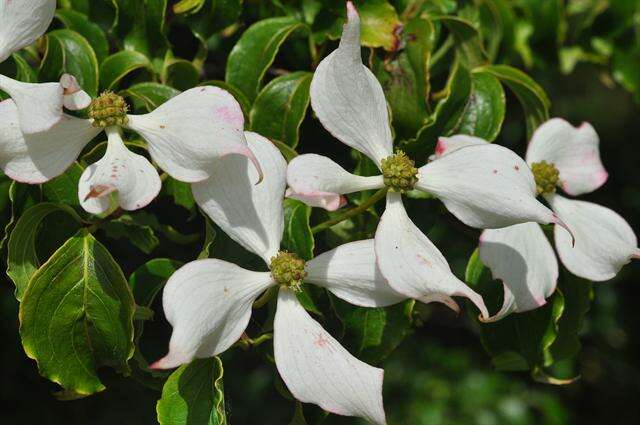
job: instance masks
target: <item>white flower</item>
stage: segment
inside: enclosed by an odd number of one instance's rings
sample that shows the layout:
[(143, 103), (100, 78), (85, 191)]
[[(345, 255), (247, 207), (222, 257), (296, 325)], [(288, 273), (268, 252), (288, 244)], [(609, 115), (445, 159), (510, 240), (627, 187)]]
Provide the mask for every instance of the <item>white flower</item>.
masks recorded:
[[(608, 177), (600, 159), (598, 135), (590, 124), (584, 122), (578, 129), (560, 118), (554, 118), (541, 125), (534, 134), (527, 150), (526, 161), (534, 170), (539, 192), (547, 201), (555, 212), (575, 232), (575, 246), (571, 237), (562, 229), (555, 227), (554, 234), (556, 248), (562, 262), (569, 271), (580, 277), (594, 281), (604, 281), (613, 278), (621, 268), (633, 258), (640, 258), (637, 239), (629, 224), (614, 211), (593, 203), (569, 199), (556, 193), (556, 186), (561, 187), (568, 195), (579, 195), (591, 192), (603, 185)], [(479, 250), (481, 259), (492, 271), (493, 276), (504, 282), (504, 300), (502, 309), (489, 320), (495, 321), (513, 312), (522, 312), (541, 307), (555, 290), (558, 277), (558, 264), (552, 247), (540, 227), (534, 223), (526, 223), (496, 230), (486, 230), (481, 234)], [(484, 140), (467, 136), (454, 136), (440, 140), (438, 147), (439, 155), (447, 155), (459, 148), (473, 144), (487, 144)]]
[(341, 207), (341, 194), (389, 186), (386, 210), (380, 221), (375, 238), (375, 247), (380, 269), (393, 288), (406, 296), (423, 300), (443, 301), (455, 307), (451, 296), (466, 296), (476, 304), (484, 316), (488, 317), (482, 298), (454, 276), (442, 254), (410, 220), (403, 206), (401, 192), (414, 188), (433, 194), (440, 198), (451, 213), (470, 226), (484, 228), (498, 228), (529, 221), (544, 223), (557, 222), (557, 217), (537, 200), (534, 178), (524, 161), (508, 149), (495, 145), (468, 147), (416, 169), (408, 158), (400, 153), (393, 155), (391, 131), (385, 97), (381, 86), (371, 71), (362, 64), (361, 56), (359, 16), (353, 5), (347, 2), (348, 16), (339, 47), (319, 64), (311, 84), (311, 101), (313, 109), (325, 128), (339, 140), (371, 158), (383, 172), (382, 176), (364, 177), (353, 175), (328, 158), (317, 155), (301, 155), (290, 163), (287, 174), (289, 189), (287, 196), (331, 210)]
[(246, 142), (243, 131), (244, 119), (240, 106), (229, 93), (216, 87), (207, 86), (190, 89), (171, 99), (150, 113), (143, 115), (129, 115), (123, 97), (107, 92), (91, 102), (89, 113), (92, 119), (81, 119), (65, 114), (59, 123), (47, 131), (29, 135), (20, 132), (17, 108), (13, 102), (0, 102), (0, 164), (5, 173), (14, 180), (33, 184), (45, 182), (63, 173), (76, 159), (84, 147), (105, 128), (108, 138), (108, 146), (104, 157), (84, 171), (79, 182), (79, 197), (83, 208), (92, 213), (103, 213), (109, 208), (108, 194), (117, 191), (119, 204), (123, 209), (132, 210), (144, 207), (158, 194), (161, 184), (157, 171), (146, 158), (128, 151), (123, 142), (121, 128), (135, 131), (147, 142), (150, 155), (157, 164), (172, 177), (185, 182), (196, 182), (210, 178), (210, 163), (223, 156), (235, 153), (246, 156), (260, 169)]
[(225, 351), (239, 339), (249, 323), (253, 301), (269, 287), (278, 286), (278, 299), (273, 331), (275, 360), (280, 375), (293, 395), (300, 401), (314, 403), (333, 413), (363, 417), (377, 424), (385, 424), (382, 396), (383, 370), (369, 366), (354, 357), (304, 310), (295, 294), (300, 285), (313, 284), (324, 287), (340, 298), (361, 306), (386, 306), (404, 299), (388, 287), (376, 266), (372, 240), (350, 243), (323, 254), (305, 263), (294, 255), (280, 250), (284, 224), (283, 199), (286, 184), (285, 175), (286, 162), (276, 147), (268, 140), (258, 134), (246, 132), (246, 136), (250, 147), (268, 173), (260, 185), (254, 185), (257, 174), (246, 158), (237, 156), (220, 159), (212, 169), (210, 180), (192, 184), (194, 195), (200, 207), (232, 238), (248, 250), (260, 256), (269, 267), (267, 272), (250, 271), (219, 259), (205, 259), (192, 262), (179, 269), (168, 281), (163, 294), (163, 306), (166, 317), (173, 327), (168, 354), (151, 366), (155, 368), (173, 368), (197, 358), (209, 357)]
[[(48, 83), (38, 84), (22, 82), (0, 75), (0, 89), (11, 95), (11, 100), (3, 101), (3, 111), (13, 107), (4, 103), (13, 103), (17, 106), (20, 128), (25, 133), (35, 133), (48, 130), (61, 120), (63, 116), (63, 106), (75, 110), (87, 107), (90, 99), (86, 93), (81, 90), (72, 76), (64, 74), (59, 83)], [(0, 0), (0, 63), (4, 61), (12, 54), (31, 44), (46, 31), (54, 16), (56, 5), (56, 0)]]

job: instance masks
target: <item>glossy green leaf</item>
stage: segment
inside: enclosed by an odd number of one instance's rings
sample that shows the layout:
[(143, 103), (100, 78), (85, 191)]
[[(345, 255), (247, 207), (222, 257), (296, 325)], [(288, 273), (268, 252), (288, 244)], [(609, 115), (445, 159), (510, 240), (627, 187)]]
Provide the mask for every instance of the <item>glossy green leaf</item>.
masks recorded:
[[(363, 46), (376, 48), (381, 47), (388, 51), (396, 51), (400, 46), (400, 35), (402, 28), (402, 24), (394, 7), (386, 0), (355, 0), (354, 3), (360, 16), (361, 26), (361, 42)], [(327, 38), (335, 40), (340, 37), (346, 17), (345, 2), (332, 2), (332, 10), (327, 10), (320, 14), (314, 25), (314, 38), (317, 44), (324, 42)]]
[(176, 14), (190, 14), (197, 13), (205, 4), (207, 0), (181, 0), (173, 5), (173, 12)]
[(141, 53), (134, 51), (121, 51), (110, 56), (103, 61), (100, 67), (100, 87), (104, 90), (113, 90), (123, 78), (134, 71), (143, 69), (153, 73), (153, 67), (148, 57)]
[(286, 250), (296, 253), (301, 258), (305, 260), (309, 260), (313, 258), (313, 252), (315, 244), (314, 239), (309, 223), (312, 208), (299, 201), (291, 199), (285, 199), (284, 204), (284, 219), (285, 227), (283, 236), (282, 245)]
[(38, 79), (35, 71), (28, 63), (23, 57), (16, 53), (12, 54), (12, 58), (16, 66), (16, 80), (31, 83), (36, 83)]
[(192, 210), (196, 204), (192, 192), (190, 184), (178, 181), (169, 176), (163, 181), (162, 193), (172, 197), (175, 204), (179, 205), (188, 210)]
[(42, 77), (50, 80), (54, 80), (64, 73), (68, 73), (76, 77), (81, 87), (92, 96), (96, 96), (98, 91), (98, 61), (95, 53), (90, 43), (82, 36), (76, 32), (68, 29), (62, 29), (49, 32), (47, 35), (47, 49), (41, 64), (40, 72)]
[(37, 203), (41, 200), (41, 190), (36, 186), (19, 183), (12, 180), (9, 187), (8, 198), (10, 205), (9, 219), (5, 226), (3, 238), (0, 242), (0, 248), (3, 247), (8, 240), (21, 214), (29, 208)]
[(162, 79), (164, 83), (177, 89), (183, 91), (198, 85), (200, 76), (198, 71), (192, 62), (182, 59), (175, 59), (175, 58), (165, 62), (162, 74)]
[(14, 229), (11, 233), (8, 244), (7, 265), (7, 274), (11, 279), (15, 286), (15, 295), (18, 300), (21, 301), (31, 278), (40, 265), (36, 249), (36, 239), (40, 230), (43, 220), (49, 215), (58, 212), (63, 212), (75, 219), (79, 227), (82, 221), (75, 211), (66, 205), (49, 203), (40, 203), (30, 208), (19, 218)]
[(499, 134), (505, 117), (506, 109), (506, 103), (504, 90), (499, 80), (490, 74), (480, 72), (471, 74), (472, 80), (472, 90), (466, 107), (462, 115), (455, 131), (456, 133), (467, 134), (482, 138), (489, 141), (493, 141)]
[(81, 165), (76, 162), (74, 162), (65, 173), (41, 185), (44, 197), (48, 201), (61, 204), (65, 204), (73, 206), (80, 206), (78, 195), (78, 186), (80, 178), (84, 169)]
[(466, 20), (459, 17), (451, 16), (437, 16), (432, 19), (445, 25), (453, 36), (455, 41), (456, 50), (458, 51), (461, 62), (466, 68), (471, 69), (478, 66), (486, 64), (488, 61), (487, 55), (482, 44), (478, 30), (473, 24)]
[(436, 33), (431, 20), (425, 18), (421, 16), (417, 16), (405, 25), (403, 32), (405, 34), (406, 44), (405, 50), (409, 61), (415, 75), (418, 92), (421, 99), (426, 104), (428, 100), (430, 92), (430, 85), (429, 64), (431, 56), (431, 52), (434, 48)]
[(133, 328), (134, 300), (123, 274), (105, 247), (83, 229), (71, 238), (33, 275), (20, 307), (20, 331), (25, 352), (31, 358), (37, 361), (40, 373), (45, 377), (78, 394), (91, 394), (105, 389), (97, 374), (97, 369), (103, 366), (110, 366), (122, 373), (129, 373), (127, 362), (133, 354)]
[(255, 23), (245, 31), (230, 53), (228, 59), (225, 77), (226, 82), (236, 87), (252, 102), (258, 94), (262, 80), (267, 70), (272, 63), (281, 45), (294, 31), (306, 28), (305, 24), (292, 18), (286, 17), (280, 17), (266, 19)]
[[(559, 334), (559, 322), (565, 310), (565, 297), (558, 291), (547, 299), (547, 304), (535, 310), (522, 313), (513, 313), (497, 322), (481, 324), (481, 338), (483, 345), (492, 358), (495, 369), (506, 371), (527, 370), (534, 370), (550, 366), (554, 361), (551, 349)], [(502, 283), (491, 279), (489, 269), (483, 265), (476, 251), (471, 257), (467, 266), (467, 283), (480, 293), (491, 311), (496, 311), (501, 304), (503, 295)]]
[(446, 86), (441, 94), (441, 99), (436, 106), (435, 110), (427, 124), (419, 131), (416, 138), (405, 142), (402, 146), (407, 152), (418, 159), (418, 163), (425, 163), (427, 156), (431, 154), (439, 137), (448, 135), (456, 127), (465, 108), (469, 101), (471, 94), (472, 85), (470, 73), (460, 64), (456, 63), (452, 69), (447, 82)]
[(195, 37), (199, 39), (201, 43), (206, 44), (207, 40), (216, 33), (230, 26), (236, 22), (242, 10), (242, 0), (206, 0), (201, 8), (194, 14), (186, 17), (185, 21), (187, 25), (191, 30)]
[(143, 220), (139, 220), (140, 214), (124, 214), (116, 219), (108, 221), (102, 227), (109, 238), (116, 239), (125, 239), (135, 246), (143, 252), (149, 254), (157, 248), (160, 242), (154, 231), (153, 227)]
[(345, 338), (346, 343), (361, 360), (370, 363), (377, 364), (394, 351), (397, 347), (411, 332), (413, 301), (408, 301), (384, 308), (369, 308), (357, 307), (332, 297), (332, 305), (344, 328)]
[(278, 77), (265, 86), (256, 99), (250, 114), (251, 126), (252, 130), (266, 137), (274, 138), (293, 148), (297, 146), (299, 138), (299, 127), (306, 114), (310, 99), (309, 90), (313, 73), (300, 71)]
[(394, 61), (379, 61), (374, 68), (374, 73), (382, 85), (386, 98), (391, 110), (391, 116), (396, 135), (401, 139), (407, 139), (415, 136), (419, 129), (424, 125), (427, 118), (427, 106), (423, 91), (426, 87), (420, 81), (413, 68), (408, 56), (405, 52), (401, 52)]
[(78, 33), (86, 39), (92, 47), (97, 58), (99, 64), (109, 55), (109, 44), (106, 35), (99, 25), (92, 22), (86, 15), (70, 9), (57, 9), (55, 17), (63, 23), (65, 27)]
[(578, 354), (581, 346), (579, 339), (579, 333), (581, 332), (586, 314), (590, 310), (593, 299), (593, 283), (572, 275), (567, 272), (563, 272), (559, 284), (559, 290), (563, 293), (565, 300), (565, 307), (562, 315), (558, 323), (558, 334), (556, 339), (550, 348), (550, 352), (554, 360), (557, 361), (571, 358)]
[(151, 82), (144, 82), (132, 86), (118, 93), (121, 95), (127, 97), (133, 101), (135, 109), (145, 108), (148, 113), (152, 111), (173, 97), (177, 96), (180, 92), (180, 91), (172, 87), (157, 83)]
[(176, 270), (182, 266), (182, 263), (174, 260), (163, 258), (157, 258), (147, 262), (132, 273), (129, 278), (129, 284), (137, 305), (142, 306), (150, 307), (166, 282)]
[(223, 425), (227, 424), (225, 409), (223, 382), (223, 365), (219, 357), (205, 359), (198, 359), (177, 369), (168, 379), (162, 391), (162, 396), (157, 405), (158, 422), (162, 425)]
[(511, 89), (519, 100), (524, 110), (527, 126), (527, 131), (529, 139), (535, 129), (549, 118), (549, 112), (550, 102), (544, 90), (530, 77), (518, 69), (505, 65), (490, 65), (475, 69), (476, 72), (484, 72), (492, 75), (497, 78), (504, 84)]

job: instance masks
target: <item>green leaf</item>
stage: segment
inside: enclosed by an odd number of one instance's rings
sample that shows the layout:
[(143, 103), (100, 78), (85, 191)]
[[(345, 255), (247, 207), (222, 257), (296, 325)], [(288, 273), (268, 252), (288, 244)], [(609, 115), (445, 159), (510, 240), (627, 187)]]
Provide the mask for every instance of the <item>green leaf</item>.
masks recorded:
[(200, 76), (198, 71), (192, 62), (182, 59), (177, 59), (173, 58), (165, 62), (162, 74), (162, 79), (164, 83), (179, 90), (186, 90), (196, 86), (199, 82)]
[(428, 123), (419, 131), (415, 139), (409, 140), (404, 143), (402, 147), (406, 152), (415, 157), (422, 157), (424, 162), (434, 148), (438, 138), (439, 137), (448, 135), (456, 127), (465, 108), (468, 103), (471, 93), (472, 85), (470, 73), (463, 66), (456, 62), (453, 67), (449, 76), (446, 86), (441, 95), (441, 99), (438, 103), (432, 116)]
[(364, 46), (371, 47), (381, 47), (389, 51), (394, 51), (398, 49), (400, 41), (399, 36), (399, 32), (402, 26), (395, 9), (387, 0), (369, 0), (365, 1), (356, 1), (355, 3), (360, 15), (361, 23), (361, 41)]
[(25, 213), (18, 220), (15, 227), (10, 236), (8, 244), (7, 265), (7, 274), (11, 279), (15, 286), (15, 295), (18, 300), (21, 301), (31, 278), (40, 265), (36, 250), (36, 240), (43, 220), (49, 215), (56, 212), (64, 212), (71, 216), (80, 225), (82, 220), (73, 209), (65, 205), (49, 203), (40, 203), (25, 211)]
[(436, 33), (431, 21), (421, 16), (417, 16), (406, 24), (403, 31), (406, 39), (406, 45), (405, 49), (407, 56), (415, 75), (419, 98), (426, 104), (429, 97), (430, 90), (429, 64), (431, 57), (431, 52), (435, 44)]
[(37, 83), (38, 79), (36, 72), (32, 69), (24, 58), (15, 52), (12, 57), (16, 66), (16, 80), (29, 83)]
[(205, 239), (200, 254), (198, 255), (198, 259), (210, 258), (212, 251), (212, 246), (215, 239), (217, 235), (215, 230), (211, 221), (206, 214), (202, 213), (205, 223)]
[(152, 111), (170, 99), (180, 94), (180, 91), (172, 87), (157, 83), (151, 82), (146, 82), (142, 83), (136, 84), (118, 93), (121, 95), (127, 97), (134, 102), (134, 108), (137, 109), (145, 108), (148, 112)]
[(108, 56), (109, 50), (109, 45), (107, 37), (99, 25), (92, 22), (86, 15), (70, 9), (57, 9), (55, 17), (65, 25), (65, 27), (78, 33), (86, 39), (92, 47), (97, 58), (99, 64)]
[(307, 261), (313, 259), (313, 252), (315, 244), (314, 239), (309, 223), (312, 208), (299, 201), (291, 199), (285, 199), (284, 204), (284, 220), (285, 226), (282, 243), (283, 247), (287, 250), (295, 253), (303, 259)]
[(313, 73), (300, 71), (278, 77), (265, 86), (256, 99), (250, 114), (251, 129), (264, 136), (274, 138), (293, 148), (297, 146), (299, 138), (299, 127), (306, 114), (310, 99), (309, 90)]
[(176, 14), (190, 14), (197, 13), (205, 4), (207, 0), (181, 0), (173, 5), (173, 12)]
[(492, 75), (510, 88), (519, 100), (524, 110), (527, 127), (528, 138), (530, 138), (535, 129), (549, 118), (549, 112), (550, 102), (544, 90), (530, 77), (518, 69), (505, 65), (488, 65), (474, 70), (474, 72), (484, 72)]
[(408, 57), (407, 53), (401, 51), (396, 60), (384, 61), (377, 61), (374, 71), (383, 88), (388, 103), (391, 109), (393, 126), (399, 139), (406, 139), (414, 136), (420, 128), (424, 125), (427, 118), (426, 102), (423, 94), (424, 84), (421, 85)]
[(102, 63), (100, 67), (100, 85), (103, 90), (113, 90), (123, 78), (134, 71), (143, 69), (153, 73), (153, 67), (147, 56), (141, 53), (134, 51), (121, 51), (106, 58)]
[(83, 229), (71, 238), (33, 275), (20, 307), (20, 331), (25, 352), (31, 358), (37, 361), (40, 373), (45, 377), (57, 383), (67, 390), (86, 395), (105, 389), (96, 372), (99, 367), (110, 366), (122, 373), (129, 373), (127, 362), (133, 354), (133, 328), (134, 300), (122, 272), (105, 247)]
[(472, 73), (472, 90), (466, 107), (455, 131), (462, 134), (467, 134), (482, 138), (488, 141), (493, 141), (499, 134), (505, 117), (506, 109), (505, 93), (498, 79), (490, 74), (480, 72)]
[(169, 46), (164, 26), (166, 20), (167, 0), (112, 0), (117, 10), (117, 16), (115, 32), (123, 43), (122, 48), (128, 51), (135, 51), (141, 53), (150, 58), (160, 58), (164, 56)]
[(191, 30), (196, 38), (198, 38), (205, 46), (208, 39), (216, 33), (230, 26), (236, 22), (242, 10), (242, 0), (207, 0), (197, 13), (189, 16), (185, 19), (186, 24)]
[(478, 30), (471, 22), (456, 16), (436, 16), (431, 19), (444, 24), (453, 36), (455, 41), (455, 46), (462, 64), (468, 69), (472, 69), (478, 66), (486, 64), (488, 61), (487, 55), (482, 44)]
[[(402, 26), (395, 8), (386, 0), (356, 0), (354, 2), (360, 16), (361, 26), (361, 44), (366, 47), (376, 48), (381, 47), (388, 51), (396, 51), (400, 46), (400, 35)], [(323, 43), (327, 38), (335, 40), (339, 38), (346, 19), (346, 10), (344, 2), (335, 2), (331, 11), (327, 10), (320, 14), (314, 26), (314, 41), (319, 44)]]
[(223, 367), (221, 359), (217, 357), (206, 359), (199, 359), (181, 367), (171, 374), (164, 386), (161, 399), (157, 403), (157, 414), (158, 422), (162, 425), (223, 425), (227, 424), (224, 402), (223, 377)]
[[(506, 371), (529, 370), (533, 371), (550, 366), (554, 361), (553, 354), (551, 348), (558, 336), (559, 330), (559, 322), (565, 310), (565, 297), (558, 291), (547, 299), (547, 304), (535, 310), (522, 313), (514, 313), (494, 323), (486, 323), (481, 325), (481, 338), (483, 345), (492, 358), (493, 365), (499, 370)], [(502, 301), (503, 293), (503, 287), (502, 283), (492, 280), (489, 271), (482, 263), (476, 250), (468, 262), (466, 276), (468, 284), (481, 294), (491, 310), (498, 308)]]
[(75, 161), (68, 170), (63, 174), (41, 185), (45, 199), (54, 203), (65, 204), (73, 206), (80, 206), (78, 195), (78, 188), (79, 180), (84, 170), (82, 166)]
[(558, 323), (558, 334), (556, 339), (550, 349), (554, 361), (558, 361), (571, 358), (578, 354), (581, 345), (578, 337), (583, 325), (584, 319), (591, 306), (593, 299), (593, 283), (564, 272), (559, 281), (559, 290), (563, 293), (565, 300), (565, 307), (562, 315)]
[(181, 267), (183, 263), (174, 260), (163, 258), (157, 258), (149, 261), (135, 270), (129, 277), (129, 284), (137, 305), (142, 306), (150, 307), (158, 294), (166, 282), (177, 269)]
[(181, 206), (190, 211), (194, 208), (196, 204), (192, 192), (190, 184), (178, 181), (169, 176), (163, 181), (162, 193), (173, 198), (174, 203)]
[(226, 82), (235, 86), (252, 102), (257, 96), (263, 78), (267, 70), (272, 63), (282, 43), (295, 31), (307, 28), (305, 24), (295, 19), (288, 17), (278, 17), (263, 20), (254, 24), (245, 31), (232, 50), (228, 58), (225, 78)]
[(415, 301), (411, 300), (388, 307), (382, 308), (367, 308), (354, 306), (332, 296), (332, 305), (344, 328), (346, 343), (359, 358), (369, 363), (377, 364), (393, 352), (402, 341), (411, 333), (412, 312)]
[(4, 229), (4, 235), (0, 243), (0, 247), (4, 247), (12, 232), (15, 227), (17, 221), (21, 214), (29, 208), (40, 201), (41, 194), (38, 186), (23, 184), (15, 181), (11, 181), (8, 196), (11, 207), (10, 217)]
[(41, 64), (40, 74), (42, 79), (50, 80), (54, 80), (64, 73), (68, 73), (76, 77), (80, 86), (89, 94), (95, 97), (98, 91), (98, 61), (95, 53), (92, 47), (86, 39), (76, 32), (68, 29), (61, 29), (49, 32), (46, 36), (47, 40), (47, 47), (46, 52)]
[(271, 140), (274, 144), (279, 149), (281, 153), (284, 157), (287, 162), (289, 162), (299, 154), (292, 148), (284, 143), (277, 140), (271, 139)]
[(140, 217), (147, 217), (139, 214), (124, 214), (114, 220), (113, 219), (101, 226), (109, 238), (116, 239), (124, 239), (128, 241), (146, 254), (149, 254), (157, 248), (160, 242), (154, 231), (153, 227)]

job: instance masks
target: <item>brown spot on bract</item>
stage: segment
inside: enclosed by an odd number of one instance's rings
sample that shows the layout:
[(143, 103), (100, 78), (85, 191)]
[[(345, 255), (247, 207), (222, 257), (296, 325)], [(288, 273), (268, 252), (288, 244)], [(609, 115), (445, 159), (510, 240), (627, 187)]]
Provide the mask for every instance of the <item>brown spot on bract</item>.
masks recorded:
[(493, 171), (493, 174), (497, 174), (498, 172), (497, 168), (496, 170), (495, 168)]
[(226, 293), (230, 292), (229, 291), (228, 287), (224, 287), (224, 292)]
[(517, 172), (519, 169), (520, 169), (518, 165), (515, 165), (514, 168)]
[(165, 129), (167, 127), (164, 125), (160, 125), (158, 126), (162, 129)]

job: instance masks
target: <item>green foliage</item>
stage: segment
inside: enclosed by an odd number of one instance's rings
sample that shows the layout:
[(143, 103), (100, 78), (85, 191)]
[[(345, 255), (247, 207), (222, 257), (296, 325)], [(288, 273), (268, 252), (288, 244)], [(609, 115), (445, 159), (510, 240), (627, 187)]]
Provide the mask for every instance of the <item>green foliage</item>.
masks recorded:
[(280, 141), (293, 148), (297, 146), (299, 139), (299, 127), (307, 111), (309, 103), (309, 91), (312, 75), (308, 72), (294, 72), (274, 79), (264, 87), (256, 99), (250, 114), (252, 131)]
[(97, 374), (97, 368), (108, 365), (125, 374), (129, 373), (127, 362), (133, 354), (133, 322), (134, 304), (133, 297), (120, 268), (103, 245), (84, 229), (71, 238), (32, 276), (20, 307), (20, 329), (25, 353), (37, 362), (41, 374), (62, 386), (66, 390), (85, 396), (105, 389)]
[(162, 396), (158, 402), (157, 406), (158, 422), (162, 425), (198, 425), (202, 424), (215, 425), (223, 425), (227, 424), (224, 401), (223, 384), (223, 369), (222, 362), (218, 356), (213, 358), (195, 360), (189, 364), (181, 366), (168, 378), (162, 391)]
[(292, 18), (284, 17), (266, 19), (255, 24), (245, 31), (242, 36), (229, 55), (224, 81), (237, 87), (251, 102), (255, 99), (267, 70), (272, 63), (282, 44), (294, 32), (305, 28), (304, 24)]

